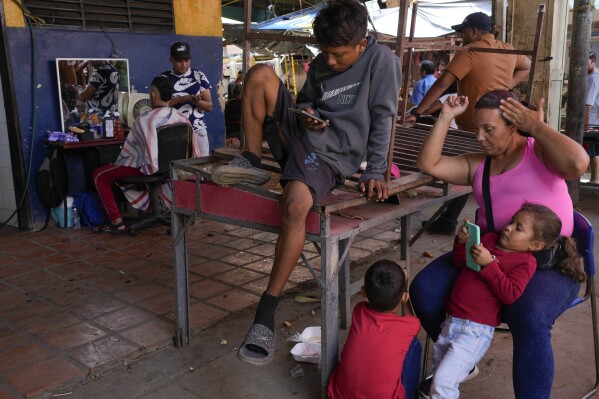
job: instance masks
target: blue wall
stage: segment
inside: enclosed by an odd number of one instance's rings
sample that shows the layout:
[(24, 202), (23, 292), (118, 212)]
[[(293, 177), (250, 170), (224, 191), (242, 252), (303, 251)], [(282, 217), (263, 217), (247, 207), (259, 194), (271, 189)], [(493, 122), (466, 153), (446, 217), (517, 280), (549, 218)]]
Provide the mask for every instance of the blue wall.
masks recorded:
[[(29, 196), (31, 202), (33, 225), (39, 225), (45, 220), (46, 210), (40, 200), (35, 187), (35, 176), (47, 151), (44, 141), (47, 130), (61, 130), (59, 98), (55, 58), (110, 58), (112, 51), (111, 43), (103, 32), (95, 32), (44, 28), (34, 29), (36, 58), (37, 121), (33, 143), (33, 154)], [(125, 58), (129, 60), (130, 83), (140, 92), (148, 92), (148, 86), (154, 76), (171, 68), (168, 58), (170, 45), (177, 41), (185, 41), (191, 43), (192, 65), (206, 74), (212, 86), (213, 111), (205, 114), (211, 149), (223, 146), (225, 134), (223, 112), (218, 100), (218, 86), (222, 76), (222, 39), (218, 37), (201, 37), (170, 34), (160, 34), (117, 32), (108, 32), (120, 54), (118, 58)], [(10, 60), (14, 79), (23, 144), (25, 164), (28, 165), (32, 142), (31, 138), (33, 101), (31, 89), (32, 61), (30, 32), (28, 28), (7, 28)], [(83, 178), (71, 182), (71, 191), (83, 190)], [(76, 156), (69, 163), (71, 168), (81, 168)]]

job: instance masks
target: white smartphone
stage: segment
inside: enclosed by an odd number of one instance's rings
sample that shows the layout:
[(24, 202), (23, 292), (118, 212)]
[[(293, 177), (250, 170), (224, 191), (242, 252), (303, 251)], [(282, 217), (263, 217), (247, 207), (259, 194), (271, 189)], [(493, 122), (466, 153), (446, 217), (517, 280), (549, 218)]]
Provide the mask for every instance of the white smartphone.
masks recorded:
[(315, 115), (311, 114), (306, 111), (294, 108), (289, 108), (289, 110), (305, 118), (310, 118), (315, 120), (328, 126), (329, 122), (328, 121), (318, 117)]

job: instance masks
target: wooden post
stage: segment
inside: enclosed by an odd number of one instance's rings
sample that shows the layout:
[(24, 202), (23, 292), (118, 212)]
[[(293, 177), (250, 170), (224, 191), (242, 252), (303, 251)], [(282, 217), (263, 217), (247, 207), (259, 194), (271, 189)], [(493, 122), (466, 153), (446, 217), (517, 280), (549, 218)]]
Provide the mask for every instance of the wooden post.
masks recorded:
[[(530, 28), (531, 24), (531, 17), (535, 9), (543, 3), (547, 3), (545, 22), (538, 48), (537, 64), (534, 70), (536, 74), (532, 87), (532, 96), (534, 105), (541, 98), (545, 98), (547, 108), (546, 113), (547, 123), (555, 129), (560, 129), (561, 92), (564, 73), (563, 69), (566, 38), (568, 3), (564, 1), (530, 0), (510, 0), (509, 15), (506, 23), (508, 30), (508, 41), (518, 49), (529, 49), (533, 47), (533, 32)], [(494, 0), (498, 3), (502, 0)]]
[[(554, 2), (545, 0), (515, 0), (510, 2), (508, 20), (510, 21), (508, 35), (508, 41), (517, 49), (534, 49), (536, 30), (530, 29), (533, 25), (532, 16), (537, 15), (541, 5), (544, 6), (545, 16), (545, 21), (552, 21), (554, 15)], [(540, 38), (536, 57), (530, 56), (532, 62), (530, 75), (533, 79), (532, 81), (524, 79), (520, 84), (516, 86), (518, 93), (523, 100), (528, 93), (535, 105), (540, 98), (547, 98), (549, 82), (549, 62), (551, 55), (552, 30), (547, 26), (543, 29)], [(539, 28), (539, 22), (537, 18), (537, 31)], [(550, 3), (546, 7), (545, 3)]]
[(540, 43), (539, 42), (542, 31), (543, 20), (546, 12), (546, 6), (543, 4), (539, 5), (537, 22), (533, 47), (531, 58), (531, 66), (527, 91), (526, 98), (527, 103), (531, 103), (533, 91), (533, 87), (535, 82), (536, 70), (538, 60), (539, 48)]
[[(398, 57), (400, 61), (400, 76), (404, 76), (403, 71), (403, 54), (405, 46), (405, 33), (407, 21), (407, 12), (409, 5), (409, 0), (401, 0), (400, 13), (399, 11), (398, 32), (396, 38), (396, 42), (395, 53)], [(393, 160), (394, 147), (397, 121), (397, 116), (393, 118), (391, 133), (391, 137), (387, 159), (387, 169), (385, 173), (385, 180), (388, 184), (391, 179), (391, 171)], [(406, 101), (406, 94), (404, 93), (402, 102), (400, 102), (398, 97), (398, 108), (397, 112), (403, 115)], [(401, 82), (401, 87), (404, 87), (403, 82)], [(400, 97), (402, 96), (402, 92), (400, 89)]]
[(507, 0), (492, 0), (492, 13), (494, 22), (499, 29), (499, 34), (497, 38), (502, 41), (506, 41), (506, 35), (507, 25), (506, 27), (507, 19)]
[(248, 71), (250, 67), (250, 60), (251, 52), (250, 54), (251, 41), (247, 34), (250, 32), (251, 26), (252, 4), (252, 0), (244, 0), (244, 14), (243, 27), (244, 31), (243, 54), (243, 67), (244, 76), (246, 76)]
[[(404, 72), (402, 71), (403, 78), (401, 94), (402, 96), (402, 101), (399, 116), (403, 122), (405, 119), (408, 100), (408, 89), (410, 76), (412, 56), (413, 52), (413, 48), (409, 45), (406, 56), (407, 62)], [(412, 15), (411, 22), (409, 39), (408, 40), (410, 44), (413, 42), (414, 35), (416, 22), (418, 3), (412, 3)], [(407, 6), (406, 8), (406, 15), (407, 13)], [(400, 16), (400, 22), (401, 20), (401, 14)]]
[(553, 4), (553, 18), (547, 18), (547, 31), (551, 31), (551, 55), (552, 59), (549, 62), (549, 78), (548, 95), (546, 98), (547, 110), (546, 115), (547, 123), (555, 129), (559, 131), (560, 127), (563, 81), (564, 77), (566, 49), (566, 39), (568, 14), (569, 6), (567, 2), (558, 1)]
[[(568, 136), (582, 144), (583, 135), (586, 86), (588, 75), (588, 55), (590, 43), (594, 2), (593, 0), (575, 0), (573, 10), (572, 27), (568, 81), (567, 111), (565, 131)], [(570, 195), (575, 207), (579, 202), (580, 180), (568, 181), (568, 187)]]

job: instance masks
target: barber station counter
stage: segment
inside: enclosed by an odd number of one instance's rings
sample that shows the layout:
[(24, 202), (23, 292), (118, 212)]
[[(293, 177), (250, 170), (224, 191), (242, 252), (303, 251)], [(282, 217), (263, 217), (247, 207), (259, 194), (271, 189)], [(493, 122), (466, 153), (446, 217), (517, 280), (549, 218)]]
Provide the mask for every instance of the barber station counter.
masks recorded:
[[(64, 150), (69, 168), (69, 173), (70, 191), (73, 193), (84, 190), (95, 190), (92, 177), (93, 171), (102, 166), (115, 162), (119, 155), (126, 138), (109, 138), (105, 139), (88, 140), (76, 142), (60, 142), (56, 141), (48, 142), (48, 145)], [(83, 165), (83, 175), (79, 172), (81, 169)]]

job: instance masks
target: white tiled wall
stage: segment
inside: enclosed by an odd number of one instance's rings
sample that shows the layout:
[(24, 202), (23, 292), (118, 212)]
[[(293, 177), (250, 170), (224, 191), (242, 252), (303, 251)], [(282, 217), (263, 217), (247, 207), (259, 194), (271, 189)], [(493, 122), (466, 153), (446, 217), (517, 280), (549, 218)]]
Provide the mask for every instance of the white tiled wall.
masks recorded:
[[(8, 140), (8, 132), (4, 101), (2, 91), (2, 83), (0, 79), (0, 222), (4, 222), (16, 209), (16, 203), (15, 194), (11, 164), (11, 155)], [(7, 225), (18, 226), (18, 220), (16, 214)]]

